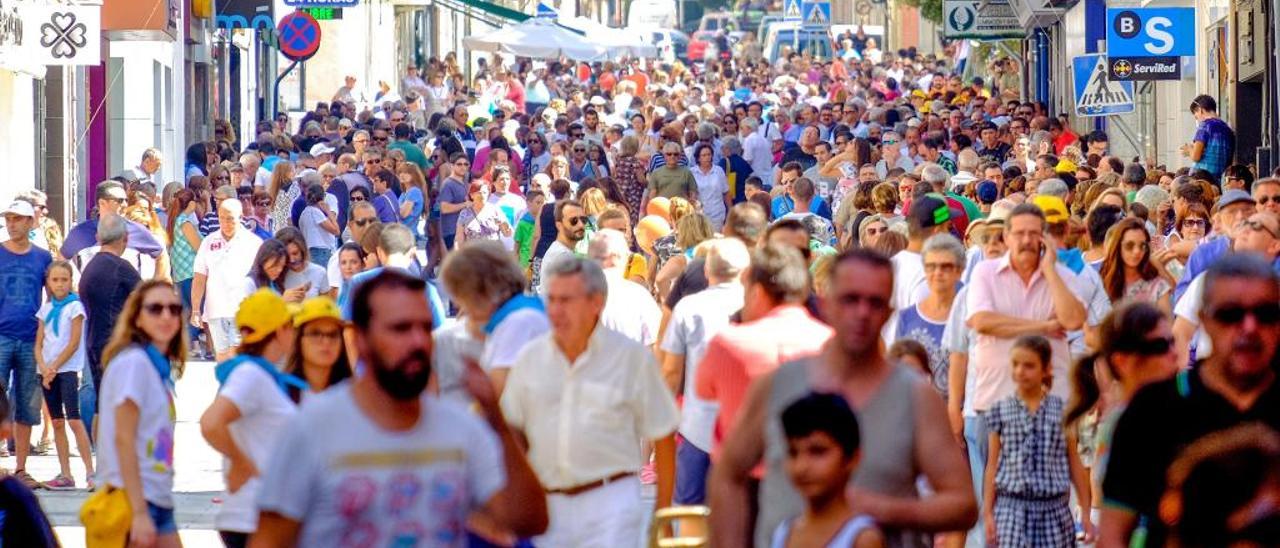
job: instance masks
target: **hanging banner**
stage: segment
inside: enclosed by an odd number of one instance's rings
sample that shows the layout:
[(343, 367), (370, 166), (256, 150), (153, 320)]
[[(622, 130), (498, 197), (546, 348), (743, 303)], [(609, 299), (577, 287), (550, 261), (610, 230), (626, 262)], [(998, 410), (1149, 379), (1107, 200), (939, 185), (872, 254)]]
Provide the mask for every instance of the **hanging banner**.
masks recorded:
[(101, 63), (101, 5), (21, 5), (22, 18), (28, 34), (24, 41), (22, 52), (34, 63), (51, 66), (70, 65), (97, 65)]

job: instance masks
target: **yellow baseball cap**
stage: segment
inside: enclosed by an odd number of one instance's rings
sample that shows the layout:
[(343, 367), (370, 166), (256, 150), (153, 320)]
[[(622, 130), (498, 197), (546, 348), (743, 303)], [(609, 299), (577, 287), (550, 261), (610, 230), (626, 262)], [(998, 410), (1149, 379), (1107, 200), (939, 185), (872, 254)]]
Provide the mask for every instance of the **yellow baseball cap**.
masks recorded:
[(264, 288), (256, 291), (242, 301), (235, 317), (236, 325), (241, 334), (242, 342), (247, 343), (254, 343), (262, 340), (278, 329), (290, 323), (293, 316), (293, 312), (282, 296), (269, 289)]
[(318, 296), (306, 300), (302, 302), (299, 310), (293, 317), (293, 323), (295, 327), (300, 327), (309, 322), (321, 319), (331, 319), (342, 323), (341, 311), (334, 300), (326, 296)]
[(1045, 213), (1046, 221), (1050, 224), (1054, 224), (1066, 222), (1069, 216), (1067, 207), (1062, 199), (1055, 196), (1039, 194), (1032, 198), (1032, 202)]

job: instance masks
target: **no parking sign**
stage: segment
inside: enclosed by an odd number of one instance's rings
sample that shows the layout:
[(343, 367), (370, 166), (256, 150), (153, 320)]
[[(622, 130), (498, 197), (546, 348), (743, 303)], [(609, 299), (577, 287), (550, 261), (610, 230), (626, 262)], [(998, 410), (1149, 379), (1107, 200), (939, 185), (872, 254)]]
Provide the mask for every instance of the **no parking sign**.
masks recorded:
[(281, 19), (277, 27), (280, 51), (287, 58), (294, 61), (304, 61), (313, 56), (318, 51), (321, 40), (321, 32), (319, 24), (316, 19), (306, 12), (298, 11), (287, 15)]

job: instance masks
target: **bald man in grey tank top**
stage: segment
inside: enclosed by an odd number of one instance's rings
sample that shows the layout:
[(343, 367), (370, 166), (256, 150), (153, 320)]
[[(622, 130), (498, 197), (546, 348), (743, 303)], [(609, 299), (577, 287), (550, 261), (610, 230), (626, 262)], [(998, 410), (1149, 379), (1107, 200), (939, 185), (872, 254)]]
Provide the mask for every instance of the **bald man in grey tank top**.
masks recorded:
[[(929, 546), (932, 533), (967, 530), (977, 519), (977, 508), (968, 470), (956, 440), (949, 431), (944, 404), (923, 375), (884, 360), (879, 343), (880, 330), (891, 314), (892, 268), (886, 258), (865, 250), (850, 250), (836, 258), (827, 297), (821, 302), (823, 315), (837, 332), (820, 355), (787, 364), (752, 385), (737, 426), (726, 440), (709, 485), (712, 537), (715, 547), (765, 546), (776, 524), (803, 511), (803, 502), (781, 468), (787, 448), (779, 417), (786, 406), (813, 390), (843, 394), (857, 413), (864, 440), (861, 461), (847, 493), (856, 513), (870, 515), (885, 532), (890, 546)], [(759, 489), (758, 516), (750, 516), (751, 470), (762, 461), (768, 467)], [(915, 481), (922, 474), (935, 493), (921, 499)]]

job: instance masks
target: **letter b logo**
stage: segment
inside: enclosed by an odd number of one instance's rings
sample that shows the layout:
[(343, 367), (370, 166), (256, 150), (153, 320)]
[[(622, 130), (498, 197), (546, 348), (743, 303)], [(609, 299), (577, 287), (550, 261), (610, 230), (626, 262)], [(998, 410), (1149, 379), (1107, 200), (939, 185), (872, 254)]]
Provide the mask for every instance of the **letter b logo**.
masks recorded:
[(1123, 11), (1117, 15), (1113, 23), (1115, 32), (1121, 37), (1127, 39), (1133, 38), (1140, 33), (1142, 26), (1142, 22), (1139, 16), (1133, 11)]

